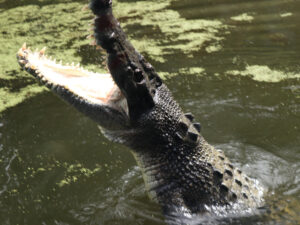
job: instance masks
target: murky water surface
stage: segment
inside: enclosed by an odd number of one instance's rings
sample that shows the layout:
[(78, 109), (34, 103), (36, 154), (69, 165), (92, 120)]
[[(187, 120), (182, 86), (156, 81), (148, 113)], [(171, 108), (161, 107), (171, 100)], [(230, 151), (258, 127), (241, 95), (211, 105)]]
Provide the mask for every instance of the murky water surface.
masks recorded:
[[(114, 9), (133, 43), (157, 69), (185, 111), (191, 111), (202, 124), (204, 137), (212, 144), (224, 150), (233, 163), (258, 180), (268, 189), (267, 200), (270, 209), (264, 215), (222, 220), (229, 224), (299, 224), (300, 198), (300, 15), (300, 1), (296, 0), (229, 0), (158, 0), (140, 1), (120, 0), (114, 2)], [(111, 143), (102, 136), (94, 123), (60, 100), (48, 91), (36, 84), (35, 80), (19, 69), (15, 57), (16, 52), (23, 42), (36, 47), (48, 46), (48, 53), (65, 62), (79, 62), (87, 68), (102, 71), (103, 55), (95, 52), (86, 39), (90, 14), (81, 10), (86, 1), (51, 0), (26, 0), (22, 1), (0, 0), (0, 202), (0, 220), (2, 225), (65, 224), (164, 224), (159, 206), (149, 200), (145, 191), (141, 173), (129, 151), (123, 146)], [(211, 223), (221, 224), (220, 220)]]

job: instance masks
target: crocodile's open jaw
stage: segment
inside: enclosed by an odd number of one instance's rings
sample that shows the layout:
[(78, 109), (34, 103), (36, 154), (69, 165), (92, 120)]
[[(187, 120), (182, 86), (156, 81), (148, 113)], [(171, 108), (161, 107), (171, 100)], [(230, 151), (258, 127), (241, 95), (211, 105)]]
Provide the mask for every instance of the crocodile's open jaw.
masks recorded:
[(45, 54), (45, 49), (33, 52), (24, 44), (17, 53), (18, 60), (21, 67), (27, 70), (30, 70), (31, 74), (35, 76), (40, 82), (44, 83), (51, 89), (59, 87), (65, 89), (83, 99), (93, 104), (110, 104), (124, 98), (120, 91), (120, 90), (113, 80), (110, 74), (101, 74), (88, 71), (77, 65), (64, 65), (48, 58)]

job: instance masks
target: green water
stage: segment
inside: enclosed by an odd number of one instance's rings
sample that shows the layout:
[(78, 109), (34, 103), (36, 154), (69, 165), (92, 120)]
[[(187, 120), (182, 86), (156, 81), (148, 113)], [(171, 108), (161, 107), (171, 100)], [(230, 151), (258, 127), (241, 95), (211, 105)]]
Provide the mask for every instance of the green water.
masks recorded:
[[(140, 1), (120, 0), (114, 2), (114, 10), (133, 43), (157, 69), (174, 95), (185, 111), (191, 111), (202, 124), (204, 137), (212, 144), (223, 150), (233, 163), (258, 180), (268, 189), (267, 200), (271, 212), (249, 218), (237, 218), (228, 224), (299, 224), (300, 198), (300, 19), (300, 1), (292, 0), (245, 1), (239, 0), (159, 0)], [(92, 70), (103, 71), (103, 55), (95, 52), (85, 37), (89, 34), (88, 27), (91, 17), (88, 11), (81, 11), (87, 0), (26, 0), (20, 1), (0, 0), (0, 217), (2, 225), (100, 224), (164, 224), (159, 206), (149, 200), (145, 191), (141, 173), (129, 151), (123, 146), (111, 143), (102, 136), (95, 124), (36, 83), (34, 79), (20, 70), (15, 58), (16, 52), (25, 41), (30, 46), (41, 48), (48, 45), (48, 54), (67, 62), (80, 62), (83, 66)]]

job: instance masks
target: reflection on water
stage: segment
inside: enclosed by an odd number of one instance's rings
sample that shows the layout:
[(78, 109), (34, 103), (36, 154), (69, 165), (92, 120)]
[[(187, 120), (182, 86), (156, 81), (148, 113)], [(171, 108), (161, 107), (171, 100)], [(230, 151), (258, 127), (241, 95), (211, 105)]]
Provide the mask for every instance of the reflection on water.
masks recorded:
[[(300, 43), (299, 38), (300, 2), (289, 0), (257, 1), (189, 0), (114, 1), (116, 12), (134, 45), (153, 63), (185, 111), (192, 111), (202, 124), (204, 137), (211, 143), (224, 150), (233, 163), (261, 182), (269, 191), (266, 197), (268, 204), (267, 212), (259, 216), (230, 218), (203, 222), (203, 218), (195, 218), (189, 223), (236, 224), (299, 224), (300, 198), (300, 94), (299, 73)], [(14, 54), (24, 41), (35, 47), (49, 46), (51, 54), (62, 60), (79, 62), (93, 71), (103, 62), (103, 56), (96, 54), (86, 39), (89, 14), (80, 10), (87, 1), (58, 0), (54, 1), (16, 1), (0, 0), (0, 44), (6, 47), (0, 49), (0, 107), (0, 224), (164, 224), (159, 207), (148, 199), (138, 167), (128, 150), (123, 146), (110, 143), (99, 132), (95, 124), (48, 92), (44, 92), (30, 76), (19, 71)]]

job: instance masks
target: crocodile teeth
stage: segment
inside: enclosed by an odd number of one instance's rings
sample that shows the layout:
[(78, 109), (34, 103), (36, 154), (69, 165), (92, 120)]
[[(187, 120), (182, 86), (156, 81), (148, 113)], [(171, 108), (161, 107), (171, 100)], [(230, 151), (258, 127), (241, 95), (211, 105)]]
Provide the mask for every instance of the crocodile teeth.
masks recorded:
[(46, 50), (46, 47), (44, 47), (40, 50), (39, 54), (41, 55), (44, 55)]
[(27, 47), (26, 42), (22, 45), (21, 49), (23, 50), (26, 50)]
[(22, 51), (19, 51), (18, 54), (19, 57), (24, 57), (24, 55)]

